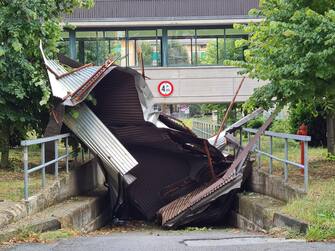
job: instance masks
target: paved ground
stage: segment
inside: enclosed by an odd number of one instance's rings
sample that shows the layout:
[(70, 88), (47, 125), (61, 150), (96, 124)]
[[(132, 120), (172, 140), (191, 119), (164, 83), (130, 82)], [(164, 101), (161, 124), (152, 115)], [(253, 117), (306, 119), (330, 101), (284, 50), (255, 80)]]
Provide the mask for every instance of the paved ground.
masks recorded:
[(214, 250), (235, 251), (262, 251), (260, 250), (272, 251), (276, 250), (281, 251), (293, 251), (300, 250), (307, 251), (311, 250), (316, 251), (335, 251), (335, 243), (307, 243), (302, 240), (288, 240), (270, 237), (265, 235), (253, 233), (242, 232), (231, 230), (211, 230), (207, 231), (160, 231), (138, 232), (116, 233), (109, 233), (103, 236), (97, 236), (81, 237), (58, 241), (50, 244), (24, 244), (13, 247), (7, 250), (28, 251), (61, 250), (87, 251), (96, 250), (107, 250), (128, 251), (132, 250), (139, 251), (169, 251), (192, 250), (210, 251)]

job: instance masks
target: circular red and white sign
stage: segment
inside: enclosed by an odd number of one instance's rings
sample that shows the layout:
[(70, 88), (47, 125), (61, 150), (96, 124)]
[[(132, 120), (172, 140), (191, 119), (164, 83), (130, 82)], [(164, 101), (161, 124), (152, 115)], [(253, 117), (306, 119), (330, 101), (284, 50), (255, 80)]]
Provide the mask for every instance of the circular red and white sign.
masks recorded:
[(170, 96), (173, 92), (174, 91), (174, 87), (172, 83), (169, 81), (165, 80), (161, 82), (160, 82), (158, 86), (158, 91), (162, 96), (166, 97)]

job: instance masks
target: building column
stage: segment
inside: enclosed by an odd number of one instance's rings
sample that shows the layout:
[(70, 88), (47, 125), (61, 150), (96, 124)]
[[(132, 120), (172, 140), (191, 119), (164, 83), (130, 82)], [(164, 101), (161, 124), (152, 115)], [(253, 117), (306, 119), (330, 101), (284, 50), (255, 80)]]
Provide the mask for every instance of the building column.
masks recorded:
[(162, 31), (162, 63), (163, 67), (167, 67), (168, 65), (168, 35), (167, 28), (163, 28)]
[(74, 30), (70, 30), (69, 33), (69, 39), (70, 55), (71, 59), (76, 60), (76, 54), (77, 56), (76, 47), (76, 41), (75, 32)]

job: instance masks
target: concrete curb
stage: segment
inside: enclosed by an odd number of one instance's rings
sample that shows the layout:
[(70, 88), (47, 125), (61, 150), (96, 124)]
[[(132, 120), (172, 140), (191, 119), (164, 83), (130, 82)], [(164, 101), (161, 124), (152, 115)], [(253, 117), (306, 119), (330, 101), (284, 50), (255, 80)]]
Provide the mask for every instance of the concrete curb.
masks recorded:
[(248, 194), (237, 194), (236, 199), (236, 207), (231, 216), (231, 224), (236, 227), (246, 230), (266, 232), (270, 231), (274, 227), (284, 228), (293, 230), (300, 233), (306, 233), (308, 229), (308, 224), (304, 222), (298, 220), (290, 216), (278, 212), (285, 203), (266, 195), (254, 193)]
[(294, 188), (284, 182), (281, 177), (277, 177), (269, 174), (261, 170), (254, 166), (253, 165), (251, 175), (247, 181), (247, 190), (258, 193), (267, 195), (280, 200), (287, 202), (294, 199), (305, 196), (306, 194), (302, 189)]
[(5, 202), (0, 202), (0, 229), (5, 226), (11, 223), (12, 222), (19, 220), (27, 216), (27, 211), (26, 206), (24, 202), (17, 202), (3, 201)]
[(300, 233), (302, 233), (306, 234), (306, 233), (308, 229), (308, 224), (304, 222), (298, 220), (289, 216), (279, 213), (275, 213), (273, 217), (273, 222), (275, 226), (280, 227), (289, 228), (294, 230)]
[(251, 231), (255, 231), (265, 233), (267, 233), (267, 231), (253, 222), (248, 219), (242, 215), (234, 211), (232, 211), (230, 215), (230, 225), (237, 227), (244, 230)]

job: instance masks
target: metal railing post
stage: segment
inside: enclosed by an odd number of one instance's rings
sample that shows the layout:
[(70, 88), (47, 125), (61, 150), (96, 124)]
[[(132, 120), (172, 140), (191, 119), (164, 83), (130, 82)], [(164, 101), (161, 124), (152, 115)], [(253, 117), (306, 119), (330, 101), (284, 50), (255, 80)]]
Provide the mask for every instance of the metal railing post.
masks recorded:
[(269, 161), (269, 174), (272, 174), (273, 160), (272, 156), (273, 152), (273, 138), (274, 137), (270, 136), (270, 150), (269, 148), (270, 153), (269, 154), (271, 155)]
[(65, 140), (66, 152), (66, 171), (68, 174), (69, 170), (69, 147), (68, 142), (68, 138), (67, 136)]
[(288, 140), (289, 139), (285, 138), (285, 155), (284, 170), (284, 178), (285, 184), (288, 180), (288, 165), (286, 161), (288, 160)]
[[(258, 168), (261, 168), (261, 154), (262, 153), (258, 152), (257, 156), (258, 160)], [(257, 142), (258, 144), (257, 149), (258, 147), (258, 151), (262, 151), (261, 150), (261, 137), (260, 137)]]
[[(45, 163), (45, 143), (42, 143), (41, 146), (41, 164), (44, 165)], [(42, 188), (45, 188), (46, 174), (45, 169), (45, 165), (42, 169)]]
[(85, 160), (84, 155), (84, 150), (81, 145), (81, 152), (82, 162), (83, 164)]
[(241, 127), (239, 131), (240, 135), (240, 146), (242, 146), (243, 142), (242, 128)]
[(308, 173), (309, 169), (308, 171), (309, 166), (308, 159), (308, 143), (306, 140), (304, 143), (304, 188), (306, 193), (308, 190)]
[[(270, 137), (270, 147), (269, 152), (263, 151), (260, 150), (260, 142), (257, 141), (254, 150), (258, 154), (260, 154), (268, 157), (270, 161), (269, 166), (269, 173), (272, 174), (273, 170), (273, 160), (279, 161), (284, 164), (284, 175), (283, 179), (287, 184), (288, 180), (289, 170), (289, 165), (297, 167), (301, 169), (304, 168), (304, 189), (307, 193), (308, 187), (308, 178), (309, 180), (308, 173), (308, 143), (311, 139), (311, 137), (306, 135), (297, 135), (267, 131), (263, 134)], [(303, 157), (303, 163), (298, 163), (289, 160), (289, 156), (288, 152), (289, 148), (289, 144), (288, 140), (297, 140), (301, 142), (301, 145), (304, 145), (303, 152), (304, 152)], [(285, 140), (284, 149), (284, 157), (278, 157), (273, 154), (274, 143), (273, 140), (275, 138), (281, 139)], [(247, 132), (248, 137), (248, 141), (250, 141), (250, 134), (258, 132), (254, 129), (248, 128), (243, 128), (243, 131)], [(259, 155), (256, 156), (259, 157)]]
[[(55, 154), (53, 155), (55, 155), (55, 159), (58, 159), (58, 140), (55, 140), (54, 143)], [(58, 161), (56, 161), (55, 164), (55, 175), (57, 179), (58, 177), (58, 167), (59, 169)]]
[(28, 183), (28, 146), (24, 146), (23, 149), (23, 153), (24, 169), (24, 197), (27, 202), (28, 199), (28, 188), (29, 184)]

